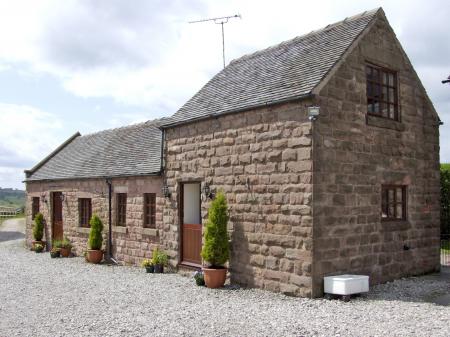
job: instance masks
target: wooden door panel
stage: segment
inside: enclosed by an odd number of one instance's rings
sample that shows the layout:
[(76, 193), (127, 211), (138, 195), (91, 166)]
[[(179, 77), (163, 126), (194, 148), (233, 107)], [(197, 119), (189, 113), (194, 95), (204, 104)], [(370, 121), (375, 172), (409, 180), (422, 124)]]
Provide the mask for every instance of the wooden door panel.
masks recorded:
[[(200, 210), (201, 201), (200, 198), (200, 184), (194, 183), (196, 184), (189, 183), (191, 184), (182, 184), (180, 190), (180, 200), (179, 209), (181, 228), (181, 264), (200, 266), (202, 261), (200, 255), (202, 247), (202, 228)], [(189, 221), (193, 221), (201, 223), (193, 223)]]
[(62, 205), (63, 207), (62, 200), (62, 193), (60, 192), (55, 192), (53, 193), (52, 204), (52, 236), (53, 240), (62, 240), (63, 238), (63, 224)]
[(202, 246), (201, 224), (183, 224), (183, 262), (187, 262), (196, 264), (201, 265), (201, 258), (200, 254)]

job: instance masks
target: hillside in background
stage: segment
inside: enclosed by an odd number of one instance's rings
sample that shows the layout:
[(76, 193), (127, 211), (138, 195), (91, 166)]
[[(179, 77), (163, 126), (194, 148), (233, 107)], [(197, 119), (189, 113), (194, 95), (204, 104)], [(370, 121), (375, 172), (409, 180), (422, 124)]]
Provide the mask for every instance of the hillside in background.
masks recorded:
[(15, 207), (15, 208), (24, 207), (25, 205), (25, 191), (16, 189), (8, 188), (0, 188), (0, 206)]
[(450, 171), (450, 163), (442, 163), (441, 165), (441, 169)]

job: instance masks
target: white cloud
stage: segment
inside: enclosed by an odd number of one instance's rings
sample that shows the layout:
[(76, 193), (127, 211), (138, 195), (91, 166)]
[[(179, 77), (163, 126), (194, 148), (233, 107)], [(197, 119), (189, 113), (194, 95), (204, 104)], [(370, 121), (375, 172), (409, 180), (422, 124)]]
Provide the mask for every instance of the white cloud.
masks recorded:
[(204, 59), (198, 56), (204, 52), (198, 49), (194, 51), (193, 45), (185, 42), (193, 37), (185, 34), (189, 29), (187, 20), (195, 14), (201, 15), (204, 7), (198, 0), (186, 2), (175, 0), (162, 2), (136, 1), (131, 5), (127, 2), (119, 1), (54, 1), (50, 0), (31, 2), (18, 1), (13, 2), (0, 2), (0, 64), (15, 65), (22, 71), (49, 73), (62, 81), (64, 88), (75, 95), (83, 97), (108, 97), (125, 104), (146, 107), (172, 101), (166, 114), (174, 112), (182, 100), (193, 92), (187, 83), (199, 87), (207, 78), (198, 71), (204, 63)]
[(114, 114), (108, 122), (108, 127), (112, 128), (121, 127), (121, 126), (135, 124), (144, 122), (148, 121), (148, 117), (146, 114), (132, 113), (134, 114), (127, 113), (123, 113), (125, 114)]
[[(61, 138), (57, 133), (62, 127), (62, 123), (53, 115), (30, 106), (0, 103), (0, 186), (8, 188), (8, 184), (18, 184), (24, 177), (22, 173), (24, 169), (30, 168), (60, 144)], [(16, 179), (21, 176), (20, 180)]]
[[(450, 137), (450, 89), (439, 82), (450, 73), (448, 34), (444, 19), (450, 16), (450, 8), (445, 1), (380, 1), (376, 0), (339, 2), (330, 0), (312, 2), (298, 1), (246, 1), (236, 0), (207, 2), (202, 0), (184, 1), (179, 0), (159, 1), (136, 0), (132, 2), (120, 0), (60, 0), (0, 0), (0, 71), (12, 68), (25, 77), (40, 77), (36, 74), (49, 74), (60, 81), (66, 91), (83, 98), (111, 98), (118, 103), (105, 124), (82, 120), (70, 127), (90, 132), (172, 114), (222, 67), (222, 46), (220, 25), (212, 23), (187, 24), (191, 20), (242, 13), (242, 19), (232, 19), (225, 27), (226, 55), (227, 61), (322, 27), (333, 22), (369, 9), (383, 6), (387, 16), (416, 68), (441, 117), (446, 123), (441, 129), (441, 159), (450, 162), (450, 154), (447, 141)], [(58, 133), (62, 125), (54, 116), (30, 106), (0, 104), (0, 144), (19, 152), (18, 162), (36, 163), (69, 136), (67, 129), (64, 135)], [(108, 113), (108, 104), (92, 108), (94, 113)], [(9, 110), (8, 122), (4, 124), (3, 117)], [(118, 114), (122, 105), (127, 113)], [(3, 170), (0, 162), (0, 185)], [(8, 160), (8, 170), (14, 161)]]

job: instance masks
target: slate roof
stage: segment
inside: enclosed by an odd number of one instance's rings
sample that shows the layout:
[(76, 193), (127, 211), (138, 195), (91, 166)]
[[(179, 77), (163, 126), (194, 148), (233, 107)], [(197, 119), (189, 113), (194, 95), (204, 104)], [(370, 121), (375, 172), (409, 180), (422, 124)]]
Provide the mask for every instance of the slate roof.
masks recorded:
[(233, 111), (237, 111), (268, 104), (274, 102), (298, 98), (308, 95), (321, 81), (345, 52), (368, 25), (381, 9), (376, 9), (346, 19), (321, 29), (240, 58), (232, 61), (229, 65), (215, 76), (168, 120), (166, 126), (203, 118), (212, 115), (218, 115)]
[(324, 78), (381, 9), (376, 9), (346, 19), (318, 30), (232, 61), (229, 65), (215, 76), (171, 117), (116, 129), (108, 130), (84, 136), (74, 135), (27, 173), (26, 181), (105, 177), (147, 175), (160, 173), (161, 163), (161, 132), (158, 127), (163, 128), (204, 118), (308, 96)]
[(161, 130), (157, 128), (157, 123), (153, 121), (99, 132), (83, 136), (75, 135), (47, 158), (30, 170), (26, 181), (103, 177), (147, 175), (159, 173), (161, 166)]

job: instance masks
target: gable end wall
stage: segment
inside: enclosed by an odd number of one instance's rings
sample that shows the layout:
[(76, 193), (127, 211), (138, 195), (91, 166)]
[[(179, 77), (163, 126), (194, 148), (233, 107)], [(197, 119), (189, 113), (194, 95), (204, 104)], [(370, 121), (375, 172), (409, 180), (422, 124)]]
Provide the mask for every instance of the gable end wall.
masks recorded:
[[(383, 15), (348, 56), (316, 97), (316, 104), (321, 107), (321, 114), (314, 126), (314, 270), (314, 294), (319, 297), (322, 293), (322, 276), (343, 273), (354, 273), (370, 275), (372, 285), (405, 276), (430, 272), (439, 268), (439, 141), (438, 120), (430, 103), (410, 64), (399, 49), (399, 45)], [(398, 71), (401, 123), (370, 117), (366, 122), (366, 83), (365, 66), (367, 61)], [(407, 222), (381, 222), (381, 184), (396, 184), (407, 185)]]

